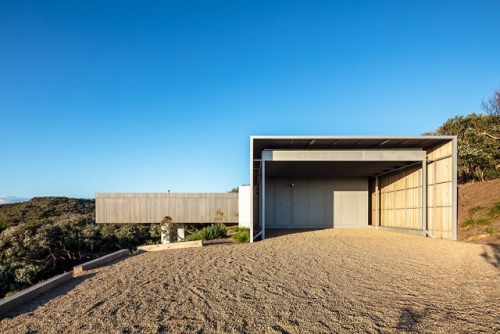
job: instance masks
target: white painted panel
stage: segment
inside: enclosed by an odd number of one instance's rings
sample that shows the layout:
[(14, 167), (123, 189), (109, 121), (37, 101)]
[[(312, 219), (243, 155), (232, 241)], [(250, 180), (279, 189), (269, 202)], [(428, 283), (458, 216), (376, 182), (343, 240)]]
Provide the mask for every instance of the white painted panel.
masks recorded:
[(335, 188), (333, 196), (333, 203), (334, 227), (343, 227), (368, 226), (368, 178), (343, 178)]
[(250, 220), (250, 206), (251, 186), (240, 186), (238, 192), (238, 217), (239, 227), (250, 228), (251, 225)]

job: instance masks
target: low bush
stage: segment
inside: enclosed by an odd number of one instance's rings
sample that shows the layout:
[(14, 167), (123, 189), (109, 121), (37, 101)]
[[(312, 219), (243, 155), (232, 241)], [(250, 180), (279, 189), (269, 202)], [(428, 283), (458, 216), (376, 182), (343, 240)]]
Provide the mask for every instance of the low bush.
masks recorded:
[(232, 236), (232, 239), (237, 241), (239, 242), (246, 243), (250, 242), (250, 233), (249, 229), (245, 228), (239, 228), (236, 234)]
[(499, 230), (494, 226), (489, 226), (485, 228), (485, 232), (489, 234), (493, 234), (497, 232)]
[(492, 207), (491, 207), (488, 215), (493, 218), (500, 217), (500, 201), (498, 201), (494, 203)]
[(195, 231), (184, 239), (185, 241), (206, 240), (211, 240), (220, 238), (224, 238), (227, 236), (227, 232), (226, 228), (220, 225), (213, 224), (213, 225), (208, 226), (196, 231)]

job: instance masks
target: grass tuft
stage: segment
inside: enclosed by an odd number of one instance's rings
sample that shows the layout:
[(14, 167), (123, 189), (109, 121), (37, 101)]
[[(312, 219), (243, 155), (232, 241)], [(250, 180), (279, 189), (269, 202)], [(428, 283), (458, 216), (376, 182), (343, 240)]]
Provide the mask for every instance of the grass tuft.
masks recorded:
[(462, 225), (462, 227), (469, 227), (481, 225), (489, 225), (490, 223), (490, 221), (488, 219), (484, 218), (472, 219), (474, 218), (468, 218)]
[(493, 234), (497, 232), (499, 230), (494, 226), (489, 226), (485, 228), (485, 232), (489, 234)]
[(476, 205), (469, 209), (469, 214), (471, 214), (471, 215), (478, 212), (479, 212), (486, 208), (485, 207), (478, 205)]
[(500, 201), (496, 201), (490, 209), (489, 213), (488, 214), (490, 217), (495, 218), (500, 217)]

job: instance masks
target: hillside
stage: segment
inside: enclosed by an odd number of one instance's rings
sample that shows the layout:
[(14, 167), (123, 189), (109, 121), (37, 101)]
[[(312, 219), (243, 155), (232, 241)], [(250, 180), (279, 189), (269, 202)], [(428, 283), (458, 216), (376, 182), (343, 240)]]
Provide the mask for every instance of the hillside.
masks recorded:
[(500, 179), (496, 179), (490, 181), (478, 182), (459, 185), (458, 192), (458, 240), (486, 244), (495, 244), (500, 245)]
[(49, 219), (55, 223), (60, 223), (84, 217), (94, 219), (95, 215), (95, 200), (91, 199), (81, 199), (61, 197), (36, 197), (26, 202), (0, 205), (0, 232), (6, 228), (11, 226), (15, 226), (45, 219)]
[(116, 250), (122, 248), (134, 249), (138, 245), (148, 243), (157, 243), (159, 239), (159, 233), (158, 224), (135, 224), (114, 225), (108, 224), (96, 225), (95, 220), (95, 200), (58, 197), (40, 197), (21, 203), (0, 205), (0, 297), (32, 285), (40, 281), (63, 272), (75, 265)]

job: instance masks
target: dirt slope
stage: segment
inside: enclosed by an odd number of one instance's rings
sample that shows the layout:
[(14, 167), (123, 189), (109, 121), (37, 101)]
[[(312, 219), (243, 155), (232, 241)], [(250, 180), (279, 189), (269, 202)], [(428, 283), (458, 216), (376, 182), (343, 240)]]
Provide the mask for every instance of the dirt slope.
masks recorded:
[(216, 245), (198, 248), (139, 254), (105, 267), (99, 268), (36, 299), (0, 321), (0, 333), (346, 333), (494, 333), (500, 331), (500, 247), (424, 238), (366, 229), (328, 229), (275, 237), (253, 244)]
[[(487, 244), (493, 244), (500, 245), (500, 217), (489, 217), (489, 210), (493, 207), (494, 203), (500, 201), (500, 179), (489, 181), (479, 182), (460, 185), (458, 189), (458, 240)], [(484, 225), (477, 225), (463, 226), (470, 217), (478, 222), (482, 218), (487, 220), (483, 221)], [(497, 232), (491, 233), (486, 233), (486, 229), (490, 226), (490, 231), (497, 229)]]

